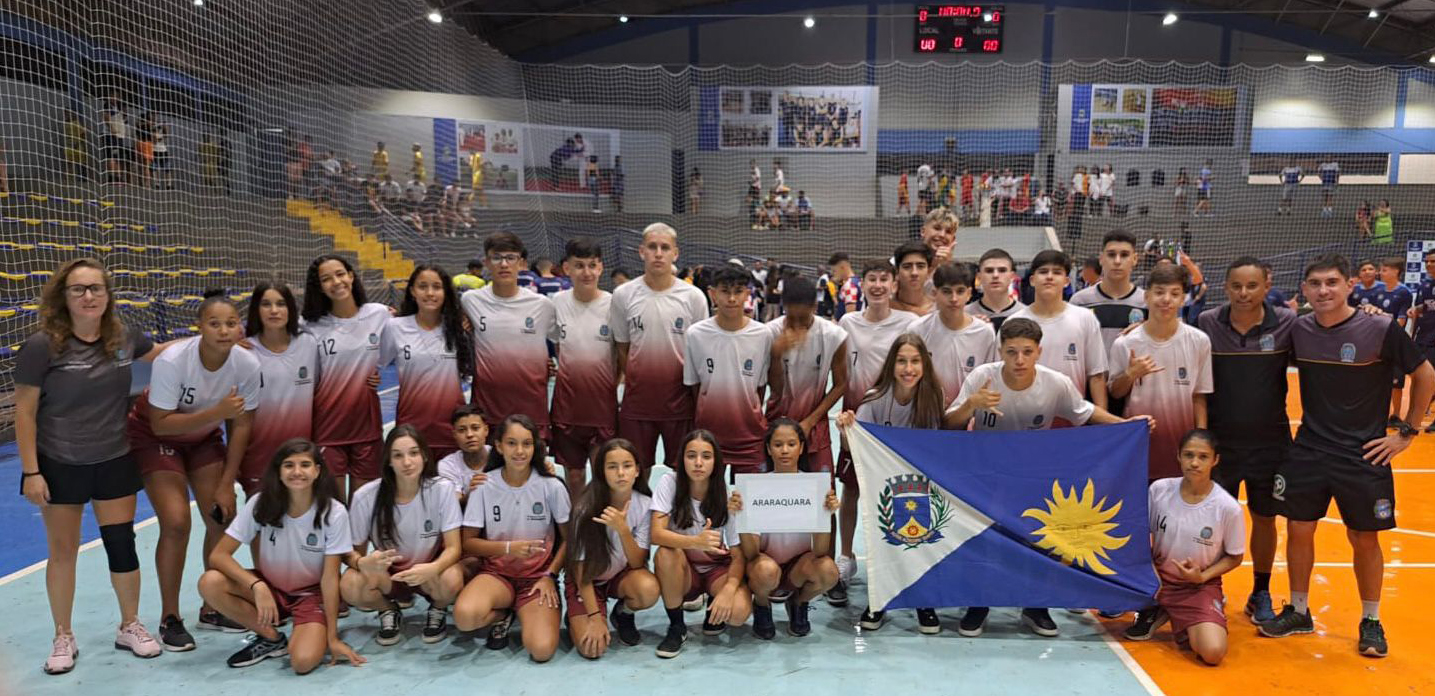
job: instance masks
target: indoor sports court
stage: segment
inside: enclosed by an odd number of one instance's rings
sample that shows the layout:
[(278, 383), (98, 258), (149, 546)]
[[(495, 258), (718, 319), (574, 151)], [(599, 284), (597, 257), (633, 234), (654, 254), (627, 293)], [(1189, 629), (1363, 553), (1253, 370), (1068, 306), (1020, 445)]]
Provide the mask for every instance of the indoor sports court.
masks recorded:
[[(999, 5), (793, 0), (356, 0), (349, 2), (254, 0), (17, 0), (0, 8), (0, 479), (20, 492), (0, 495), (0, 604), (13, 608), (0, 635), (0, 694), (147, 693), (158, 684), (204, 695), (302, 687), (308, 693), (587, 689), (595, 694), (898, 690), (1004, 694), (1435, 693), (1422, 601), (1435, 591), (1435, 419), (1412, 402), (1424, 385), (1418, 359), (1435, 355), (1435, 0), (1016, 0)], [(1050, 608), (1059, 637), (1036, 636), (1017, 609), (994, 609), (979, 638), (957, 634), (966, 606), (937, 609), (941, 632), (928, 636), (913, 609), (894, 608), (867, 630), (870, 525), (889, 525), (860, 508), (851, 567), (836, 564), (851, 604), (810, 598), (810, 634), (795, 637), (784, 609), (773, 610), (776, 638), (756, 638), (753, 619), (706, 636), (701, 603), (691, 606), (675, 659), (653, 656), (672, 633), (673, 609), (636, 610), (637, 646), (613, 640), (600, 660), (583, 657), (565, 620), (551, 661), (531, 660), (518, 619), (506, 649), (487, 649), (490, 626), (460, 632), (456, 598), (441, 638), (427, 644), (423, 603), (404, 611), (396, 645), (379, 645), (387, 614), (352, 608), (337, 636), (367, 663), (322, 665), (298, 677), (288, 656), (231, 669), (225, 659), (267, 640), (233, 620), (233, 632), (198, 630), (204, 532), (243, 514), (280, 443), (271, 413), (303, 413), (286, 431), (343, 453), (354, 482), (392, 479), (382, 438), (416, 416), (464, 461), (448, 426), (455, 402), (482, 405), (499, 477), (509, 472), (503, 442), (521, 385), (544, 401), (535, 417), (559, 481), (565, 474), (554, 441), (586, 426), (606, 435), (568, 448), (583, 454), (622, 430), (647, 365), (662, 364), (678, 401), (654, 397), (633, 420), (718, 431), (722, 457), (733, 458), (700, 369), (682, 370), (697, 321), (768, 323), (769, 371), (733, 362), (756, 385), (761, 431), (788, 404), (769, 380), (790, 379), (792, 367), (775, 365), (788, 306), (813, 288), (816, 320), (845, 328), (907, 310), (993, 331), (984, 362), (1001, 361), (1002, 321), (1039, 306), (1040, 262), (1060, 257), (1067, 288), (1049, 305), (1097, 316), (1104, 367), (1115, 337), (1157, 326), (1155, 303), (1135, 294), (1172, 265), (1182, 278), (1172, 326), (1204, 336), (1197, 317), (1236, 305), (1235, 268), (1261, 269), (1252, 343), (1279, 321), (1315, 323), (1345, 311), (1391, 328), (1368, 362), (1351, 338), (1324, 362), (1281, 337), (1291, 356), (1285, 412), (1293, 434), (1306, 423), (1297, 366), (1346, 364), (1399, 381), (1384, 439), (1408, 443), (1389, 466), (1397, 497), (1376, 503), (1384, 562), (1374, 649), (1344, 523), (1335, 503), (1318, 522), (1308, 602), (1314, 632), (1268, 639), (1242, 611), (1254, 585), (1250, 549), (1222, 580), (1228, 649), (1217, 667), (1177, 644), (1169, 623), (1142, 642), (1122, 635), (1137, 615)], [(177, 438), (183, 400), (165, 409), (149, 390), (174, 387), (175, 345), (195, 346), (192, 369), (210, 374), (217, 355), (258, 353), (251, 380), (214, 386), (203, 448)], [(457, 385), (435, 398), (404, 367), (410, 347), (359, 329), (347, 350), (365, 354), (362, 371), (336, 372), (332, 358), (351, 304), (383, 327), (410, 316)], [(40, 481), (59, 508), (82, 511), (69, 644), (62, 647), (50, 610), (68, 571), (51, 568), (47, 524), (32, 498)], [(590, 338), (570, 339), (562, 317), (506, 315), (497, 339), (483, 336), (496, 315), (471, 300), (502, 297), (513, 280), (518, 293), (604, 298)], [(305, 401), (254, 408), (270, 372), (268, 336), (318, 336), (317, 351), (298, 373)], [(155, 560), (177, 551), (159, 540), (189, 519), (175, 617), (190, 624), (193, 650), (174, 651)], [(708, 302), (693, 318), (616, 307), (656, 276)], [(858, 406), (838, 401), (811, 417), (838, 459), (832, 529), (858, 505), (840, 457), (839, 415)], [(188, 492), (206, 467), (243, 454), (235, 513)], [(607, 401), (572, 396), (579, 340), (603, 344)], [(116, 591), (138, 560), (140, 628), (115, 650)], [(903, 390), (890, 335), (872, 363), (894, 373), (859, 377), (855, 350), (846, 390)], [(1294, 600), (1288, 585), (1286, 520), (1280, 519), (1269, 593), (1275, 613)], [(1181, 364), (1179, 382), (1205, 413), (1262, 396), (1193, 389)], [(480, 529), (463, 517), (464, 588), (488, 555)], [(92, 504), (136, 492), (134, 522), (99, 524)], [(238, 542), (230, 584), (268, 583), (247, 544)], [(650, 484), (690, 475), (663, 463), (673, 443), (652, 434)], [(1101, 406), (1119, 375), (1092, 368), (1077, 397)], [(951, 310), (934, 280), (950, 265), (968, 294)], [(101, 461), (120, 478), (77, 484), (59, 474)], [(812, 558), (838, 557), (838, 535), (807, 530)], [(1344, 258), (1337, 302), (1308, 283)], [(1110, 402), (1114, 419), (1149, 416), (1131, 394)], [(153, 444), (180, 463), (160, 472), (136, 452)], [(844, 386), (819, 353), (817, 394)], [(640, 358), (645, 319), (667, 354)], [(1088, 311), (1070, 294), (1088, 287), (1109, 301)], [(995, 282), (984, 268), (995, 249), (1012, 263)], [(603, 426), (564, 421), (588, 409), (609, 415)], [(69, 352), (95, 347), (103, 378)], [(722, 292), (737, 276), (745, 296), (724, 310)], [(112, 319), (132, 341), (110, 357)], [(324, 389), (361, 392), (357, 411)], [(364, 442), (332, 436), (365, 427)], [(318, 467), (344, 471), (320, 449)], [(441, 300), (421, 296), (431, 275)], [(1130, 548), (1152, 549), (1142, 528)], [(99, 263), (64, 273), (81, 256)]]

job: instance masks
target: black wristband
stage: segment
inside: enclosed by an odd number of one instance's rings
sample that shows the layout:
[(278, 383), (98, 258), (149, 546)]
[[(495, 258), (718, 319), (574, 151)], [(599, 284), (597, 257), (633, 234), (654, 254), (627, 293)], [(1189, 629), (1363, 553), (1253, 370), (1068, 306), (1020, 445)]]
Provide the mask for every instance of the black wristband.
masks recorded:
[(37, 471), (33, 472), (22, 472), (22, 479), (27, 478), (31, 476), (39, 476), (43, 472)]
[(555, 572), (547, 572), (547, 577), (555, 581), (555, 584), (559, 579), (559, 574)]

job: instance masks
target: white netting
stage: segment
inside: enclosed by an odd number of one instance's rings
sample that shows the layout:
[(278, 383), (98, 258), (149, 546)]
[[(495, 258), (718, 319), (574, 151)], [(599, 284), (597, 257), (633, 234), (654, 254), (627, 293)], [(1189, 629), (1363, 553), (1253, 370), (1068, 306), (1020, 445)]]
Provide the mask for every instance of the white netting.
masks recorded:
[[(48, 270), (78, 253), (95, 254), (119, 271), (127, 319), (163, 337), (187, 331), (198, 292), (217, 285), (242, 294), (259, 278), (277, 276), (297, 287), (312, 256), (336, 249), (359, 258), (376, 296), (385, 297), (382, 280), (406, 276), (406, 261), (436, 261), (455, 271), (477, 252), (480, 235), (506, 228), (524, 236), (535, 257), (556, 257), (573, 234), (599, 235), (609, 245), (609, 266), (637, 267), (634, 230), (660, 219), (680, 229), (684, 266), (743, 256), (818, 268), (834, 250), (859, 258), (882, 255), (917, 231), (918, 173), (927, 165), (938, 188), (930, 200), (966, 204), (962, 171), (973, 177), (967, 224), (1050, 224), (1076, 257), (1092, 255), (1104, 231), (1125, 225), (1142, 238), (1179, 242), (1210, 273), (1239, 253), (1271, 257), (1286, 292), (1294, 290), (1294, 271), (1313, 248), (1336, 244), (1358, 255), (1400, 253), (1430, 225), (1430, 154), (1430, 144), (1419, 130), (1435, 122), (1435, 80), (1427, 70), (1155, 64), (904, 64), (686, 68), (523, 64), (507, 59), (450, 22), (429, 24), (422, 1), (346, 2), (139, 0), (104, 2), (16, 0), (0, 11), (0, 136), (9, 185), (0, 212), (0, 387), (8, 396), (11, 350), (34, 326), (33, 302)], [(1354, 244), (1360, 200), (1391, 201), (1396, 244), (1372, 248)], [(1074, 169), (1110, 166), (1114, 177), (1110, 202), (1071, 196)], [(1010, 168), (1016, 181), (1010, 200), (981, 213), (981, 177)], [(447, 215), (440, 190), (410, 189), (416, 143), (423, 152), (424, 184), (459, 184), (460, 203)], [(1289, 215), (1277, 215), (1281, 170), (1294, 162), (1306, 174)], [(384, 141), (397, 192), (376, 190), (378, 207), (364, 193), (378, 182), (373, 150)], [(1318, 169), (1337, 161), (1343, 178), (1324, 217)], [(775, 165), (782, 168), (792, 210), (774, 215), (765, 205), (775, 186)], [(1202, 168), (1212, 174), (1211, 216), (1194, 216)], [(323, 163), (330, 151), (352, 167), (330, 178)], [(1056, 193), (1049, 217), (1037, 217), (1041, 189)], [(470, 155), (480, 153), (483, 191), (474, 192)], [(762, 175), (757, 198), (749, 197), (752, 160)], [(799, 212), (797, 192), (805, 192), (813, 214)], [(779, 229), (754, 229), (754, 222), (774, 218)], [(898, 191), (906, 173), (906, 207)]]

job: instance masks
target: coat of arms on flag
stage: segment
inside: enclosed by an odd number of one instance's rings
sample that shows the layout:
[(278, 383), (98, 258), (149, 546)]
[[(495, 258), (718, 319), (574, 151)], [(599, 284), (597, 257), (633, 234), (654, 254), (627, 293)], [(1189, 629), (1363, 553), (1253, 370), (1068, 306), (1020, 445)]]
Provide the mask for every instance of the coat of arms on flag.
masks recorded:
[(912, 549), (924, 543), (932, 543), (942, 539), (941, 530), (950, 516), (950, 507), (939, 490), (923, 475), (909, 474), (888, 479), (887, 484), (879, 495), (879, 521), (886, 541), (890, 544)]

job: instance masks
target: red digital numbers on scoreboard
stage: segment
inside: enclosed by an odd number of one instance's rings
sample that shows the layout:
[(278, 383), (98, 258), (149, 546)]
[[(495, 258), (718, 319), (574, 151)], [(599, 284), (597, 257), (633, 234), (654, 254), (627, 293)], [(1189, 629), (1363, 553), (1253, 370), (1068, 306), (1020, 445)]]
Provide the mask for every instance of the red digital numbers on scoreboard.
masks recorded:
[(991, 19), (989, 20), (992, 24), (996, 24), (1001, 22), (1002, 12), (998, 10), (995, 10), (990, 13)]
[(936, 39), (920, 39), (918, 49), (921, 52), (936, 52), (937, 43)]
[(952, 48), (955, 49), (959, 49), (963, 48), (964, 42), (964, 37), (959, 36), (954, 38)]
[(993, 39), (991, 40), (984, 40), (982, 44), (982, 51), (984, 52), (993, 53), (1000, 52), (1001, 41)]
[(976, 17), (982, 15), (982, 10), (981, 6), (939, 6), (938, 11), (938, 17)]
[(925, 24), (927, 21), (929, 13), (926, 8), (918, 10), (918, 15), (919, 23)]
[(1005, 7), (1001, 5), (933, 5), (917, 5), (914, 44), (914, 50), (919, 53), (974, 53), (999, 54), (1002, 50)]

